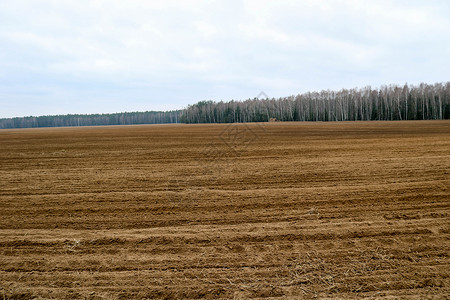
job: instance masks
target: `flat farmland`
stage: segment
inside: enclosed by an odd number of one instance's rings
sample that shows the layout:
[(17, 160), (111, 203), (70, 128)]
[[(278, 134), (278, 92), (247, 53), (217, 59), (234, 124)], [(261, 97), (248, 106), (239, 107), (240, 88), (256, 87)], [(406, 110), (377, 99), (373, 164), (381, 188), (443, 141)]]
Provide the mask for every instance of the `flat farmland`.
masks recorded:
[(0, 130), (0, 296), (4, 299), (72, 299), (235, 298), (411, 298), (448, 299), (450, 294), (450, 121), (400, 121), (396, 122), (283, 123), (192, 125), (157, 125)]

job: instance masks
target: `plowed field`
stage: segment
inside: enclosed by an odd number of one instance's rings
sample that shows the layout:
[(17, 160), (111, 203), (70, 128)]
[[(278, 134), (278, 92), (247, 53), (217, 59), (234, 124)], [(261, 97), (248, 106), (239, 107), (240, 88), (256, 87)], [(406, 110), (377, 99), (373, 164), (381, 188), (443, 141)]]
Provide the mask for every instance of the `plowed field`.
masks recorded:
[(47, 298), (56, 299), (249, 298), (335, 298), (384, 297), (449, 299), (450, 288), (450, 121), (402, 121), (392, 122), (288, 123), (214, 125), (161, 125), (0, 130), (0, 298), (9, 299)]

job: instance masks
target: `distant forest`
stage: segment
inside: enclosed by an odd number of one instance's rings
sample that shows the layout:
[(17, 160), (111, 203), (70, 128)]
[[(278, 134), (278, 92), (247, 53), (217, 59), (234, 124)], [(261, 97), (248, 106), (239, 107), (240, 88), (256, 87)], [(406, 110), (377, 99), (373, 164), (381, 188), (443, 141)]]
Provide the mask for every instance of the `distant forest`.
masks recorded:
[(19, 128), (42, 127), (147, 124), (180, 123), (224, 123), (247, 122), (265, 122), (275, 119), (282, 121), (345, 121), (368, 120), (427, 120), (450, 119), (450, 82), (432, 84), (422, 84), (415, 86), (406, 84), (402, 86), (395, 85), (383, 86), (377, 89), (369, 87), (332, 91), (310, 92), (293, 96), (279, 98), (263, 99), (254, 98), (242, 101), (217, 102), (209, 101), (201, 101), (182, 110), (159, 112), (152, 111), (144, 112), (133, 112), (109, 114), (67, 115), (31, 117), (0, 119), (0, 128)]
[(64, 115), (42, 116), (36, 117), (32, 116), (28, 117), (23, 117), (0, 119), (0, 129), (13, 128), (55, 127), (72, 126), (90, 126), (113, 125), (153, 124), (178, 123), (181, 114), (181, 110), (162, 112), (158, 111), (136, 112), (131, 112), (108, 114), (78, 114)]

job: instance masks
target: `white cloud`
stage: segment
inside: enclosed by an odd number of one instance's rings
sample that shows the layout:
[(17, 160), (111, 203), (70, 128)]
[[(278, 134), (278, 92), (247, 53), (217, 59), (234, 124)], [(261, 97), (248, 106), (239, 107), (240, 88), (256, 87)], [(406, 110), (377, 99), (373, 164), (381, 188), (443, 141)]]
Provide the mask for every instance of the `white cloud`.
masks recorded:
[[(262, 90), (275, 97), (326, 88), (335, 89), (370, 84), (375, 86), (386, 83), (447, 81), (450, 74), (448, 70), (450, 52), (450, 4), (444, 1), (374, 1), (342, 0), (338, 1), (294, 0), (190, 1), (106, 1), (2, 0), (0, 6), (0, 117), (43, 113), (80, 112), (123, 111), (137, 108), (154, 109), (181, 107), (203, 99), (242, 99), (255, 96)], [(7, 107), (12, 98), (16, 105), (14, 110)]]

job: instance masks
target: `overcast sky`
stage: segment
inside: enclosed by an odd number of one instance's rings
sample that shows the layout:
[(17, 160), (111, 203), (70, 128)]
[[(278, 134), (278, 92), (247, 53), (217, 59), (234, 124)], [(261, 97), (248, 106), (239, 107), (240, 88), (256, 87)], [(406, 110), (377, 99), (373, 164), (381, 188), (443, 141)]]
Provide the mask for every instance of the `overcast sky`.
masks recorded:
[(128, 111), (167, 110), (181, 108), (202, 100), (240, 100), (256, 97), (262, 90), (270, 97), (288, 96), (314, 90), (362, 87), (368, 85), (375, 87), (385, 84), (426, 83), (450, 81), (450, 1), (400, 1), (364, 0), (321, 1), (317, 0), (279, 1), (205, 1), (183, 0), (176, 1), (122, 0), (0, 0), (0, 117), (77, 113), (104, 113)]

